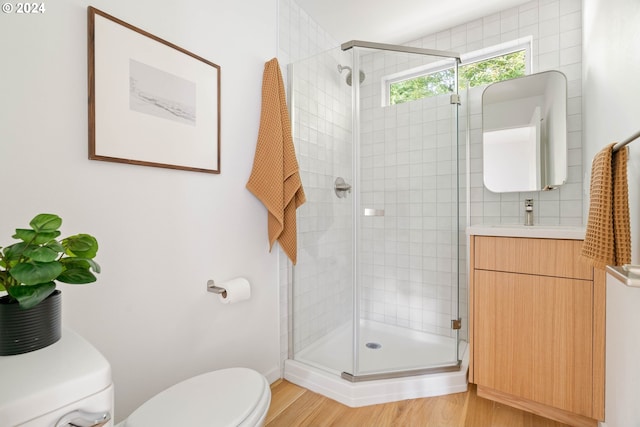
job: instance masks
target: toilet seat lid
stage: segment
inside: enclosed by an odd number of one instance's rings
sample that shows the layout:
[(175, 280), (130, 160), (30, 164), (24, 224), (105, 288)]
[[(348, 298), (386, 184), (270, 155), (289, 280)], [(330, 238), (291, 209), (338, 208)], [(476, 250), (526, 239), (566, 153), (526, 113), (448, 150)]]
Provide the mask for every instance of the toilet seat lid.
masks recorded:
[(214, 427), (238, 426), (255, 417), (254, 412), (267, 411), (270, 400), (270, 390), (266, 379), (256, 371), (245, 368), (230, 368), (206, 373), (186, 380), (172, 386), (156, 395), (142, 405), (129, 416), (124, 424), (127, 427), (170, 426), (209, 426)]

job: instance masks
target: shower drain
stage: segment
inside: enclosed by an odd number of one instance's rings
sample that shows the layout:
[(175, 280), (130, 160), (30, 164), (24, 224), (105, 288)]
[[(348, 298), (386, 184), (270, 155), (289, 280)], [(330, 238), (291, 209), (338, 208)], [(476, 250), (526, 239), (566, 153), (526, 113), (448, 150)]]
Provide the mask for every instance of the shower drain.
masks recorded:
[(366, 347), (370, 349), (376, 350), (381, 348), (382, 346), (381, 344), (374, 342), (369, 342), (365, 344)]

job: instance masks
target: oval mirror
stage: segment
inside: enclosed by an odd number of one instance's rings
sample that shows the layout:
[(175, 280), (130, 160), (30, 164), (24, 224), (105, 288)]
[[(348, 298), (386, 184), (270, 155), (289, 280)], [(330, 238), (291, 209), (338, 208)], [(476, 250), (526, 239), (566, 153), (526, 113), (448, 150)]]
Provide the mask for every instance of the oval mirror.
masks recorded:
[(482, 115), (483, 177), (486, 188), (494, 192), (516, 192), (549, 190), (565, 183), (567, 178), (567, 80), (565, 75), (558, 71), (548, 71), (494, 83), (486, 87), (482, 96)]

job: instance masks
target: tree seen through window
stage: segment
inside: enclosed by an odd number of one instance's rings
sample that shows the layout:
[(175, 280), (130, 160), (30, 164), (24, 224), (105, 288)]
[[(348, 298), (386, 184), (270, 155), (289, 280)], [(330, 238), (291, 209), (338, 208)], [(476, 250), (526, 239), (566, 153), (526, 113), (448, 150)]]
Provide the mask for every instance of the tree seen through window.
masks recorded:
[[(477, 86), (514, 78), (524, 76), (526, 71), (525, 62), (525, 50), (515, 52), (459, 66), (459, 75), (460, 89)], [(455, 87), (455, 74), (453, 68), (451, 68), (389, 84), (390, 90), (389, 96), (390, 104), (392, 105), (419, 99), (453, 92)]]

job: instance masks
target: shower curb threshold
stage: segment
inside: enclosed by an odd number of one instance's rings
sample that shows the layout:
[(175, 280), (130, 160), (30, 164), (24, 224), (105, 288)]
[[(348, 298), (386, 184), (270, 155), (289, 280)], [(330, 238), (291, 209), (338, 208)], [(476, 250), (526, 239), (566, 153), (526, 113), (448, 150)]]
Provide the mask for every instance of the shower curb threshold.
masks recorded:
[(350, 407), (358, 407), (410, 399), (445, 395), (467, 391), (467, 374), (469, 362), (468, 348), (465, 344), (460, 371), (435, 373), (425, 375), (359, 382), (353, 383), (343, 379), (339, 376), (294, 360), (285, 360), (284, 378), (292, 383), (328, 397)]

